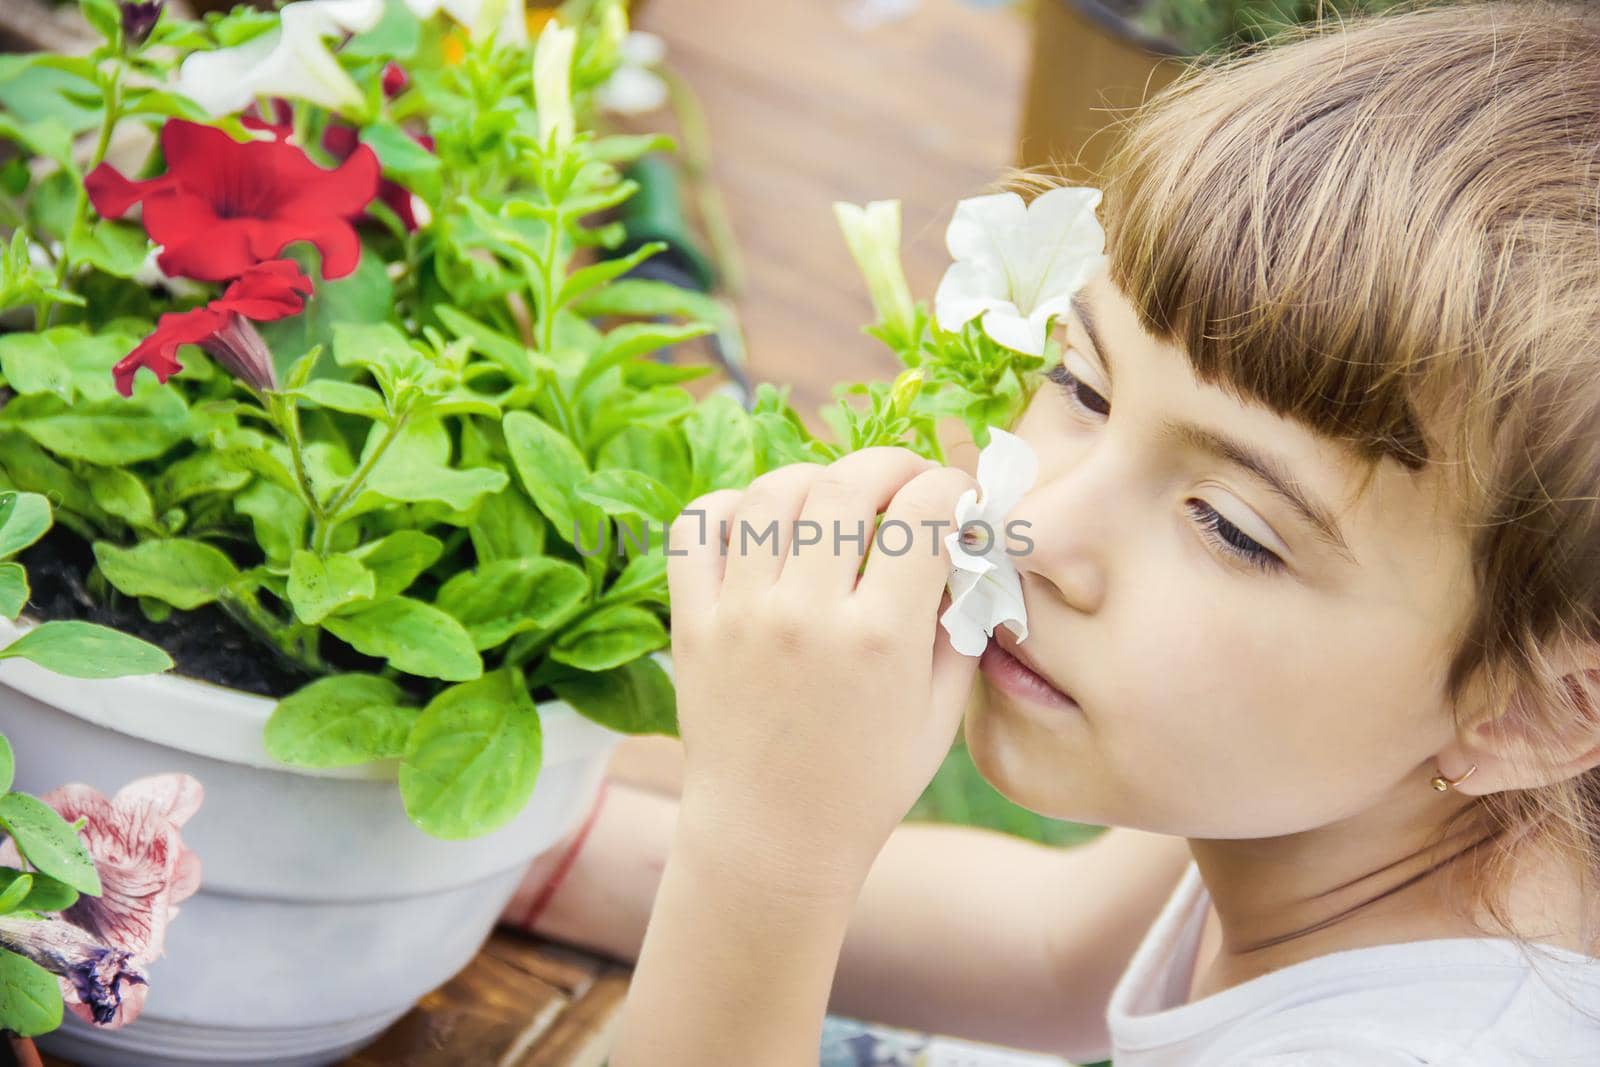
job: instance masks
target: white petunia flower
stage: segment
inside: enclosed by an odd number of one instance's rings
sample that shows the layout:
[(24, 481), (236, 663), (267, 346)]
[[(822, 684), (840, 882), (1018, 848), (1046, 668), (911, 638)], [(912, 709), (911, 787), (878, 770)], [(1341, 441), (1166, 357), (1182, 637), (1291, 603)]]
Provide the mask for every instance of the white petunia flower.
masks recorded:
[(1020, 577), (1006, 549), (1006, 517), (1033, 485), (1038, 473), (1038, 459), (1029, 445), (1019, 437), (991, 425), (989, 445), (980, 452), (977, 473), (981, 494), (970, 489), (958, 500), (955, 517), (958, 529), (944, 538), (953, 564), (947, 584), (953, 600), (939, 620), (950, 636), (952, 646), (963, 655), (981, 656), (995, 628), (1004, 623), (1021, 642), (1028, 634)]
[(653, 69), (660, 66), (665, 56), (665, 42), (657, 35), (642, 31), (629, 31), (620, 44), (621, 63), (607, 80), (596, 89), (595, 102), (603, 109), (619, 114), (643, 114), (657, 110), (667, 103), (669, 95), (668, 83)]
[(406, 0), (407, 6), (419, 18), (427, 19), (442, 9), (453, 19), (467, 28), (470, 37), (477, 38), (498, 21), (497, 39), (499, 44), (521, 48), (527, 44), (528, 35), (524, 0)]
[(176, 89), (217, 117), (238, 112), (258, 97), (283, 97), (305, 101), (336, 111), (355, 111), (363, 107), (366, 98), (326, 45), (324, 38), (371, 30), (383, 16), (383, 0), (299, 0), (280, 9), (280, 26), (236, 46), (191, 54), (180, 67)]
[(1094, 213), (1103, 193), (1090, 187), (1061, 187), (1046, 192), (1027, 204), (1014, 192), (967, 199), (959, 202), (947, 232), (947, 247), (954, 261), (942, 279), (935, 296), (936, 320), (941, 328), (954, 332), (979, 315), (986, 335), (999, 344), (1034, 356), (1043, 355), (1051, 319), (1066, 312), (1071, 295), (1103, 262), (1104, 232)]

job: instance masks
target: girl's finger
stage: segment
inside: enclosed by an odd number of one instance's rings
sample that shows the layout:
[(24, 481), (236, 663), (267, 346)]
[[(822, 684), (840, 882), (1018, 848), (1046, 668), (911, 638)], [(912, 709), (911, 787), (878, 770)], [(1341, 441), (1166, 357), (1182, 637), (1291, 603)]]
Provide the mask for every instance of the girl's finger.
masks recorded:
[[(797, 522), (797, 543), (785, 562), (780, 582), (800, 588), (847, 594), (854, 589), (860, 564), (874, 538), (876, 517), (908, 481), (936, 464), (902, 447), (872, 447), (848, 454), (834, 462), (812, 482)], [(927, 531), (918, 531), (919, 550), (928, 551)], [(798, 544), (801, 537), (815, 542)]]
[[(914, 477), (896, 493), (885, 514), (881, 545), (875, 546), (855, 593), (865, 606), (874, 605), (918, 620), (935, 618), (950, 570), (950, 555), (944, 539), (955, 531), (954, 516), (957, 502), (966, 491), (979, 489), (976, 479), (962, 470), (938, 466)], [(904, 552), (898, 550), (909, 541), (910, 547)]]
[(723, 580), (725, 561), (723, 533), (743, 496), (740, 490), (724, 489), (705, 494), (686, 505), (670, 527), (665, 548), (672, 616), (674, 621), (707, 617), (715, 606)]
[(810, 485), (825, 468), (818, 464), (794, 463), (770, 471), (751, 482), (730, 523), (726, 560), (720, 600), (735, 604), (746, 604), (769, 593), (778, 579), (790, 550), (793, 529)]

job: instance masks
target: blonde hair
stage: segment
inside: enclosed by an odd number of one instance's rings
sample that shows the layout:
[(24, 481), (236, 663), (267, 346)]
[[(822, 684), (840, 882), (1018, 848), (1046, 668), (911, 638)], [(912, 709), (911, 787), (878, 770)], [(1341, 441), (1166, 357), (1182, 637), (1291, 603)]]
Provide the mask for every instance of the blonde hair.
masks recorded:
[[(1600, 225), (1600, 14), (1580, 4), (1531, 0), (1484, 0), (1447, 5), (1415, 2), (1387, 12), (1296, 29), (1268, 44), (1209, 54), (1130, 116), (1103, 181), (1110, 278), (1132, 302), (1147, 333), (1182, 345), (1199, 377), (1340, 440), (1375, 466), (1386, 457), (1414, 470), (1438, 464), (1470, 517), (1477, 599), (1448, 668), (1447, 690), (1458, 715), (1469, 679), (1482, 679), (1492, 712), (1508, 711), (1527, 730), (1526, 760), (1533, 761), (1565, 727), (1596, 722), (1596, 672), (1573, 672), (1573, 661), (1600, 668)], [(1487, 796), (1461, 814), (1490, 816), (1494, 846), (1479, 857), (1483, 902), (1502, 925), (1512, 854), (1537, 838), (1578, 861), (1586, 881), (1600, 874), (1600, 769), (1554, 785)]]

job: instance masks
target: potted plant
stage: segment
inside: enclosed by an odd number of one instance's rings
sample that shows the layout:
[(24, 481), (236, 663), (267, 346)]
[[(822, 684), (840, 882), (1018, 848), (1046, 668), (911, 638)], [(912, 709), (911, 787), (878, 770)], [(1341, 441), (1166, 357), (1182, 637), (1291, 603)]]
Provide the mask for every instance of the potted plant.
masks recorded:
[(67, 1022), (49, 1046), (84, 1062), (327, 1062), (370, 1038), (474, 955), (530, 859), (559, 839), (588, 808), (615, 742), (626, 733), (674, 731), (663, 546), (647, 529), (708, 488), (737, 484), (800, 454), (798, 419), (770, 389), (752, 414), (724, 395), (698, 403), (682, 384), (711, 370), (641, 358), (707, 330), (717, 304), (671, 286), (624, 277), (660, 246), (605, 259), (622, 234), (602, 216), (634, 192), (617, 168), (665, 139), (595, 134), (587, 101), (615, 65), (627, 18), (617, 2), (568, 3), (535, 40), (519, 4), (484, 4), (476, 25), (459, 25), (427, 0), (307, 1), (184, 22), (155, 2), (84, 0), (83, 13), (102, 41), (90, 54), (0, 58), (0, 135), (19, 150), (0, 177), (7, 242), (0, 263), (0, 476), (13, 488), (50, 495), (58, 524), (26, 557), (36, 574), (28, 619), (96, 620), (171, 648), (180, 673), (116, 683), (67, 684), (21, 660), (0, 664), (0, 726), (35, 754), (18, 781), (35, 790), (75, 776), (100, 786), (175, 765), (208, 785), (207, 815), (190, 832), (209, 874), (171, 940), (161, 986), (137, 1026), (107, 1034)]

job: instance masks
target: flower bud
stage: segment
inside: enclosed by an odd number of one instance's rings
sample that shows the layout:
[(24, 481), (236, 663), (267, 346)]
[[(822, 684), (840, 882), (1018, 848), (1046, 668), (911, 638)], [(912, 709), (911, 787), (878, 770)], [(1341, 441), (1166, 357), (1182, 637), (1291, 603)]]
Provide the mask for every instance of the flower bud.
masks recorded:
[(148, 40), (156, 25), (164, 8), (165, 0), (122, 0), (119, 4), (124, 45), (130, 49), (140, 47)]
[(890, 393), (891, 414), (896, 417), (903, 417), (907, 415), (916, 397), (920, 392), (925, 375), (922, 367), (906, 369), (896, 378)]
[(899, 200), (872, 202), (863, 207), (844, 203), (834, 203), (834, 210), (850, 251), (867, 283), (873, 305), (880, 321), (897, 335), (909, 343), (915, 319), (914, 306), (900, 260), (901, 223)]
[(563, 26), (558, 19), (552, 19), (543, 29), (536, 45), (533, 69), (535, 100), (541, 138), (548, 144), (562, 149), (571, 143), (575, 126), (571, 96), (571, 77), (573, 56), (577, 34), (575, 29)]

